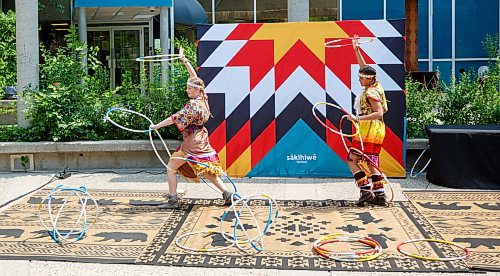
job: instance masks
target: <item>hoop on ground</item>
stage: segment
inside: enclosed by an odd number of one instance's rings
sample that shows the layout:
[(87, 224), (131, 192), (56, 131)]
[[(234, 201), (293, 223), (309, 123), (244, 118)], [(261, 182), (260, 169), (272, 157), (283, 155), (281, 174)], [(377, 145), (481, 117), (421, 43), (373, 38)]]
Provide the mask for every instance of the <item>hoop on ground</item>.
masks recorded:
[[(328, 48), (336, 48), (346, 46), (352, 46), (352, 43), (350, 42), (348, 43), (344, 41), (350, 41), (356, 39), (358, 39), (358, 45), (360, 44), (364, 44), (369, 43), (374, 41), (374, 38), (372, 37), (347, 37), (345, 38), (341, 38), (332, 40), (325, 43), (324, 44), (325, 47)], [(336, 43), (340, 43), (341, 44), (336, 44)]]
[[(276, 200), (266, 194), (254, 194), (244, 197), (242, 197), (236, 193), (231, 196), (231, 205), (226, 209), (221, 217), (220, 224), (220, 231), (219, 231), (228, 242), (234, 241), (238, 249), (244, 251), (252, 248), (259, 252), (264, 251), (264, 237), (270, 228), (275, 219), (278, 218), (279, 210), (279, 206)], [(257, 197), (263, 197), (267, 200), (269, 208), (266, 224), (262, 229), (254, 213), (249, 207), (248, 202), (252, 199)], [(245, 227), (249, 223), (244, 223), (241, 218), (242, 209), (248, 211), (250, 217), (253, 222), (258, 234), (252, 238)], [(233, 237), (223, 231), (223, 224), (226, 216), (231, 210), (234, 214), (235, 220), (233, 227)], [(238, 237), (237, 233), (238, 229), (243, 232), (243, 233), (247, 240), (238, 241)], [(250, 246), (244, 246), (242, 245), (249, 242)]]
[(410, 172), (410, 176), (411, 178), (415, 178), (426, 170), (431, 161), (431, 158), (429, 158), (429, 159), (425, 166), (418, 172), (414, 175), (413, 173), (415, 168), (417, 164), (423, 156), (425, 153), (430, 147), (430, 145), (427, 145), (425, 148), (414, 163), (412, 167)]
[[(336, 130), (330, 127), (324, 123), (320, 120), (316, 113), (317, 106), (321, 105), (325, 105), (333, 107), (338, 109), (344, 113), (346, 114), (341, 117), (347, 117), (351, 114), (346, 111), (346, 110), (339, 106), (332, 103), (324, 102), (318, 102), (313, 105), (312, 110), (313, 115), (318, 122), (327, 129), (331, 131), (336, 134), (340, 135), (344, 137), (351, 137), (358, 136), (360, 132), (359, 124), (353, 121), (351, 121), (354, 126), (356, 130), (356, 132), (352, 134), (346, 134)], [(339, 129), (341, 129), (341, 126), (339, 126)]]
[[(434, 239), (427, 239), (423, 238), (425, 239), (417, 239), (409, 240), (402, 242), (397, 246), (397, 250), (401, 253), (407, 256), (419, 259), (430, 261), (447, 261), (462, 260), (469, 257), (470, 253), (469, 249), (456, 243), (444, 240)], [(455, 257), (443, 258), (435, 257), (431, 257), (421, 256), (416, 254), (410, 253), (401, 249), (403, 245), (411, 243), (415, 243), (416, 242), (434, 242), (438, 243), (445, 244), (459, 248), (464, 251), (465, 254), (461, 256)]]
[(178, 54), (165, 54), (161, 55), (155, 55), (140, 57), (136, 58), (136, 61), (143, 62), (157, 62), (170, 61), (178, 59), (179, 59), (182, 57)]
[[(313, 249), (316, 253), (325, 258), (339, 261), (350, 262), (357, 262), (373, 260), (379, 257), (382, 253), (382, 249), (381, 244), (369, 237), (365, 237), (357, 235), (344, 233), (336, 233), (334, 234), (326, 235), (315, 241), (313, 245)], [(322, 246), (337, 242), (359, 242), (372, 248), (364, 251), (356, 252), (335, 252), (331, 250), (325, 248)]]
[[(97, 202), (89, 193), (86, 187), (82, 186), (79, 188), (74, 188), (63, 185), (58, 185), (50, 191), (46, 198), (41, 201), (38, 206), (38, 215), (41, 223), (51, 236), (58, 244), (70, 239), (75, 239), (70, 242), (75, 242), (83, 238), (85, 232), (92, 227), (95, 223), (99, 214), (99, 207)], [(81, 207), (81, 210), (79, 215), (71, 230), (61, 231), (57, 228), (59, 224), (71, 224), (67, 222), (60, 223), (60, 217), (63, 210), (67, 203), (70, 202), (73, 196), (76, 196)], [(58, 210), (53, 210), (52, 201), (55, 194), (62, 193), (66, 193), (69, 192)], [(95, 207), (95, 213), (90, 226), (87, 222), (87, 203), (90, 199)], [(49, 227), (42, 215), (42, 207), (45, 201), (47, 205), (48, 215), (52, 228)]]

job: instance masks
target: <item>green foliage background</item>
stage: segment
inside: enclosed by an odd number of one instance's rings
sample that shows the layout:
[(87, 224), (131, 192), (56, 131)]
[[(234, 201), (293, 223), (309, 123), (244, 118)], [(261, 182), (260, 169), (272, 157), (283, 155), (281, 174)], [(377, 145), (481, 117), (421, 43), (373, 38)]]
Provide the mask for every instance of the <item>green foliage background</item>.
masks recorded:
[[(0, 88), (2, 88), (6, 86), (11, 86), (16, 85), (17, 80), (16, 79), (17, 68), (16, 67), (16, 29), (15, 25), (16, 21), (15, 12), (9, 11), (5, 13), (0, 12), (0, 33), (2, 37), (0, 40)], [(0, 98), (2, 100), (4, 91), (0, 89)]]

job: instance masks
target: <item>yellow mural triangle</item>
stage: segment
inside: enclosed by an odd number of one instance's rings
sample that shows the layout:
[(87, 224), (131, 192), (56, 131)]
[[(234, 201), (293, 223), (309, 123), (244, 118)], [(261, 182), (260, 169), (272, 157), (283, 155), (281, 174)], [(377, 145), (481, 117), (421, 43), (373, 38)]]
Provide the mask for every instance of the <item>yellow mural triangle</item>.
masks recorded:
[(380, 153), (380, 168), (384, 173), (387, 177), (405, 177), (406, 175), (405, 169), (399, 163), (399, 162), (394, 159), (386, 150), (382, 149)]
[(333, 21), (326, 22), (298, 22), (276, 23), (265, 23), (249, 40), (274, 40), (274, 63), (276, 64), (299, 39), (324, 63), (325, 61), (325, 49), (324, 44), (326, 38), (345, 38), (349, 36)]
[(237, 159), (231, 166), (231, 167), (227, 168), (227, 173), (229, 176), (236, 177), (245, 177), (251, 170), (251, 144)]

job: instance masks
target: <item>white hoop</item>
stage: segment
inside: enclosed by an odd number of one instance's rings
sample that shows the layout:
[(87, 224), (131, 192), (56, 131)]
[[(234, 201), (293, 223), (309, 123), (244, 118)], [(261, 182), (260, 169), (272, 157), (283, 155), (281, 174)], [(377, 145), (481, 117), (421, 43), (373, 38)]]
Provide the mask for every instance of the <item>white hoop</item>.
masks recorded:
[[(99, 213), (99, 207), (97, 202), (90, 194), (85, 187), (75, 188), (63, 185), (59, 185), (52, 189), (49, 193), (38, 205), (38, 214), (40, 222), (56, 242), (61, 243), (71, 238), (71, 236), (77, 235), (72, 242), (75, 242), (83, 238), (85, 232), (93, 226), (97, 220)], [(82, 208), (77, 220), (74, 224), (72, 229), (67, 232), (60, 232), (58, 229), (58, 221), (62, 211), (69, 200), (72, 196), (76, 196)], [(52, 199), (54, 195), (60, 192), (69, 192), (71, 193), (67, 196), (57, 212), (58, 213), (54, 216), (52, 209)], [(95, 208), (95, 213), (91, 223), (88, 226), (87, 219), (87, 213), (86, 208), (88, 200), (92, 201)], [(42, 206), (46, 201), (49, 219), (52, 225), (52, 229), (46, 224), (41, 214)], [(77, 227), (81, 224), (81, 229), (77, 231)]]
[(350, 40), (359, 39), (358, 44), (358, 45), (361, 44), (369, 43), (374, 41), (374, 38), (370, 37), (346, 37), (348, 38), (343, 38), (331, 40), (323, 44), (327, 48), (336, 48), (346, 46), (350, 46), (353, 44), (351, 43), (334, 44), (345, 40)]
[(182, 57), (178, 54), (166, 54), (162, 55), (155, 55), (140, 57), (136, 58), (136, 61), (143, 62), (155, 62), (170, 61), (178, 59), (179, 59)]
[(146, 133), (151, 132), (151, 129), (145, 130), (141, 130), (131, 129), (120, 125), (111, 119), (109, 116), (110, 113), (116, 111), (122, 111), (127, 113), (131, 113), (142, 117), (147, 120), (150, 124), (154, 124), (149, 118), (142, 114), (135, 111), (130, 110), (123, 108), (116, 107), (108, 110), (104, 118), (104, 121), (108, 121), (114, 125), (125, 130), (137, 133)]

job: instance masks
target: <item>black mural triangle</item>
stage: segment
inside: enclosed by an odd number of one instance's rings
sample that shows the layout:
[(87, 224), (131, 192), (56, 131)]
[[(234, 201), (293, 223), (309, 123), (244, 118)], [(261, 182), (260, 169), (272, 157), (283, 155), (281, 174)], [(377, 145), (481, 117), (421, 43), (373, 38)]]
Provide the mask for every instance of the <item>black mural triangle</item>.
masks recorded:
[[(206, 87), (207, 86), (208, 86), (213, 79), (221, 72), (224, 67), (200, 67), (198, 71), (197, 72), (198, 77), (200, 77), (204, 82)], [(213, 91), (216, 92), (225, 92), (223, 91)]]
[(197, 32), (197, 40), (199, 41), (203, 36), (213, 25), (214, 24), (196, 24)]
[(379, 40), (383, 44), (402, 62), (400, 63), (404, 63), (405, 57), (405, 42), (403, 38), (401, 37), (380, 37)]
[(198, 66), (203, 66), (204, 62), (208, 59), (210, 55), (212, 55), (215, 50), (223, 41), (200, 41), (198, 42), (197, 53), (197, 62)]
[(396, 82), (401, 89), (402, 90), (404, 89), (405, 85), (405, 81), (406, 71), (404, 65), (405, 64), (378, 64), (380, 68)]
[(274, 93), (259, 110), (252, 116), (251, 121), (251, 142), (253, 143), (264, 130), (274, 121), (275, 115), (275, 98)]
[(406, 20), (404, 19), (394, 19), (392, 20), (388, 20), (388, 22), (402, 35), (400, 36), (405, 36), (406, 22)]
[[(327, 105), (326, 108), (326, 112), (328, 120), (338, 129), (340, 126), (340, 121), (342, 117), (342, 116), (346, 115), (346, 113), (338, 108)], [(349, 120), (346, 118), (343, 120), (342, 131), (347, 134), (351, 134), (352, 132), (352, 125)], [(327, 95), (326, 102), (331, 103), (341, 107), (336, 101), (327, 94), (326, 97)], [(316, 114), (320, 114), (318, 111)]]
[(216, 130), (219, 125), (224, 121), (225, 117), (225, 94), (223, 93), (210, 93), (208, 97), (208, 100), (210, 108), (213, 118), (210, 118), (205, 125), (205, 126), (209, 132), (210, 133), (211, 133)]
[(296, 123), (300, 118), (324, 141), (326, 141), (326, 130), (314, 117), (312, 113), (312, 105), (300, 92), (276, 118), (276, 142), (278, 142)]
[(388, 101), (388, 107), (389, 111), (384, 115), (384, 121), (387, 126), (403, 141), (404, 133), (404, 128), (405, 122), (404, 122), (406, 114), (405, 97), (405, 93), (400, 90), (395, 91), (385, 91), (385, 94)]
[(247, 95), (244, 100), (240, 103), (226, 119), (226, 142), (229, 142), (238, 132), (250, 119), (250, 95)]

